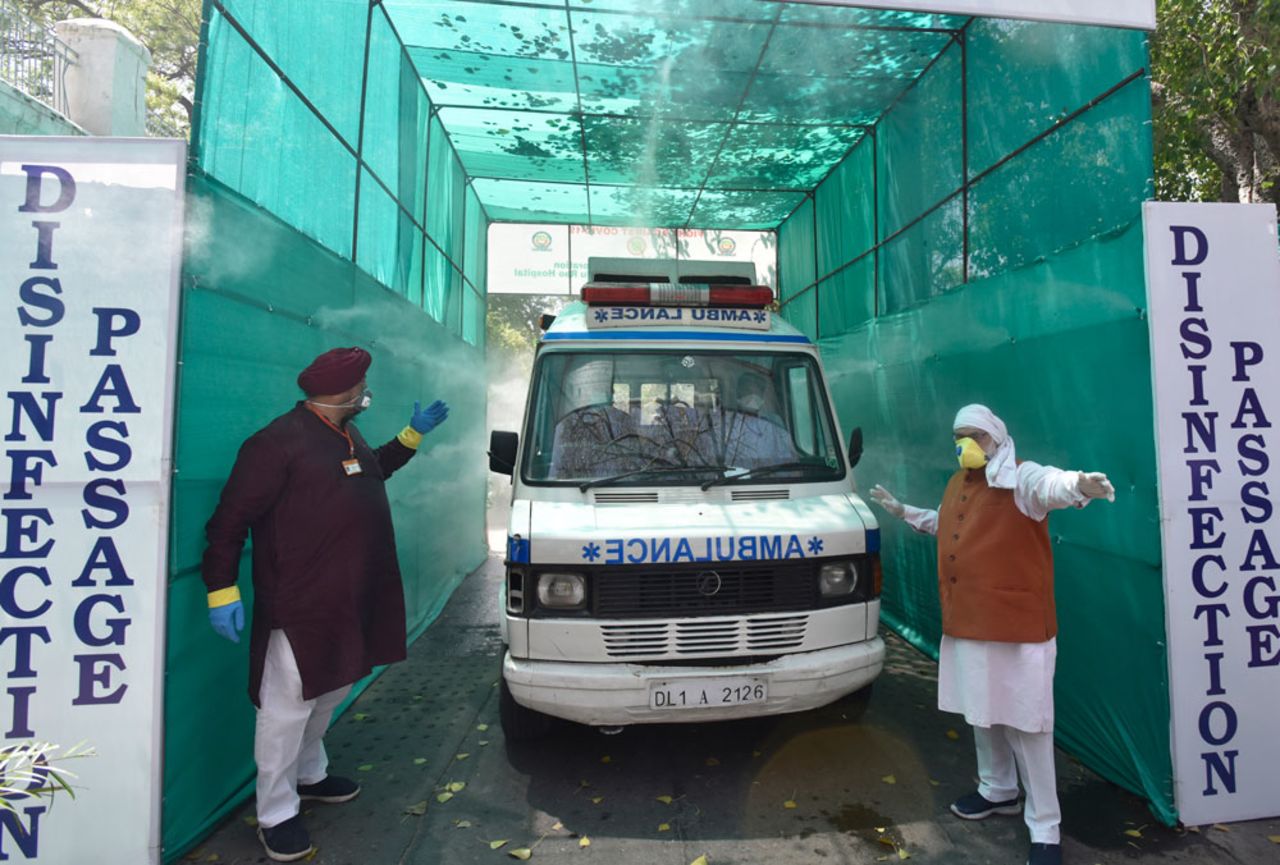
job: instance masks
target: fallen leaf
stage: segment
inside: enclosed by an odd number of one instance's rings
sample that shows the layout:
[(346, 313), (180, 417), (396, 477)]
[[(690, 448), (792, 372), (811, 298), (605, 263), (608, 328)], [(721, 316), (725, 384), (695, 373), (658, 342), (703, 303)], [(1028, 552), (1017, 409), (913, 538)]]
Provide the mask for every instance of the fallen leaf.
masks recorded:
[(203, 857), (205, 852), (203, 848), (199, 848), (187, 854), (184, 858), (190, 861), (197, 861)]
[(581, 779), (579, 783), (580, 787), (589, 787), (591, 786), (590, 782), (585, 779)]
[(720, 761), (714, 757), (708, 757), (705, 762), (708, 767), (712, 767), (720, 765)]
[(455, 820), (454, 824), (456, 828), (463, 829), (472, 828), (472, 823), (468, 820), (463, 819), (461, 820)]
[(357, 721), (363, 721), (365, 720), (370, 716), (366, 713), (354, 713), (353, 718)]
[(881, 844), (892, 848), (897, 846), (896, 845), (892, 838), (886, 837), (877, 837), (877, 842)]
[(524, 861), (530, 859), (532, 855), (532, 850), (529, 848), (517, 848), (508, 852), (509, 857)]
[(1212, 825), (1212, 828), (1224, 832), (1229, 832), (1232, 830), (1227, 826), (1220, 823), (1216, 823)]
[(501, 840), (491, 840), (489, 843), (491, 850), (495, 850), (499, 849), (504, 846), (508, 843), (508, 839), (503, 839)]
[(880, 778), (882, 782), (889, 785), (896, 785), (896, 777), (892, 774)]
[(476, 725), (475, 729), (480, 732), (484, 732), (489, 729), (489, 725), (484, 723)]
[(478, 743), (479, 746), (486, 746), (490, 744), (489, 740), (479, 740)]
[(1124, 831), (1125, 835), (1136, 838), (1143, 838), (1141, 831), (1137, 829), (1129, 829)]
[(257, 818), (252, 816), (248, 816), (243, 818), (243, 822), (247, 825), (251, 827), (256, 827), (258, 824)]
[(673, 801), (673, 797), (669, 795), (660, 795), (655, 797), (656, 800), (665, 804), (670, 805)]
[(357, 771), (366, 772), (370, 771), (374, 768), (374, 764), (362, 764), (357, 767)]
[(753, 758), (757, 758), (761, 756), (762, 752), (758, 750), (753, 750), (752, 755)]
[(598, 805), (604, 800), (604, 796), (599, 796), (595, 797), (592, 797), (591, 802)]
[(422, 765), (427, 762), (427, 758), (423, 757), (418, 757), (413, 760), (414, 765)]
[(705, 854), (698, 857), (688, 865), (708, 865), (708, 861)]
[(793, 800), (785, 800), (782, 806), (786, 809), (793, 809), (797, 808), (797, 803)]
[(899, 860), (905, 860), (910, 858), (910, 854), (904, 849), (898, 847), (897, 852)]
[(664, 822), (659, 824), (657, 828), (657, 832), (665, 832), (670, 831), (670, 825)]
[(203, 860), (209, 862), (216, 862), (220, 861), (220, 855), (216, 853), (212, 853)]
[(450, 782), (446, 787), (447, 790), (454, 793), (461, 792), (466, 786), (465, 782), (460, 782), (456, 781), (454, 782)]
[(960, 738), (959, 734), (954, 730), (946, 730), (946, 737), (952, 740), (957, 740)]
[(579, 848), (585, 848), (591, 846), (591, 842), (590, 837), (584, 836), (579, 839)]
[(1275, 844), (1280, 844), (1280, 835), (1268, 835), (1267, 837), (1269, 841)]
[(940, 786), (940, 782), (934, 779), (930, 778), (929, 781), (930, 785), (935, 786), (935, 787)]
[(460, 761), (466, 759), (471, 755), (467, 752), (460, 752), (455, 755), (455, 758)]
[(446, 791), (441, 793), (436, 796), (437, 801), (442, 804), (448, 801), (453, 798), (454, 794)]
[(428, 804), (426, 800), (424, 800), (405, 808), (403, 813), (415, 816), (421, 816), (425, 814), (427, 810)]
[(562, 822), (557, 821), (551, 828), (552, 831), (559, 831), (564, 828)]
[(882, 834), (887, 830), (883, 827), (875, 827), (875, 831), (878, 833)]
[(612, 762), (612, 758), (608, 755), (604, 755), (599, 762), (607, 764)]

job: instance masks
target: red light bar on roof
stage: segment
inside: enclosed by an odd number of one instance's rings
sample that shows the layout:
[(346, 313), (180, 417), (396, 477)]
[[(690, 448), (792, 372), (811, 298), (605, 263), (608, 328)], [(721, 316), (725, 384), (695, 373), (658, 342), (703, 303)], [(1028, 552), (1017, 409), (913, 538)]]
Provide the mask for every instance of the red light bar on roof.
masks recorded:
[(582, 300), (590, 305), (630, 306), (730, 307), (747, 308), (764, 308), (773, 301), (772, 289), (767, 286), (758, 286), (654, 283), (603, 283), (589, 282), (582, 288)]

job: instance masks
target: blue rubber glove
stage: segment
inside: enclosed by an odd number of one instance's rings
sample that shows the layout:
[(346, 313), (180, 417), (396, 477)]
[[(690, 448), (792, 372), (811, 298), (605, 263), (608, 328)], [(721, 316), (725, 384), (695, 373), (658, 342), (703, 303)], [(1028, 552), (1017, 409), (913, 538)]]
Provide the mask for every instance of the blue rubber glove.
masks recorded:
[(237, 600), (225, 605), (208, 609), (211, 626), (218, 635), (236, 643), (240, 641), (239, 635), (244, 626), (244, 611), (242, 602)]
[(448, 405), (441, 400), (437, 400), (425, 409), (421, 409), (419, 401), (415, 401), (413, 414), (410, 421), (410, 425), (416, 432), (425, 435), (447, 419), (448, 413)]

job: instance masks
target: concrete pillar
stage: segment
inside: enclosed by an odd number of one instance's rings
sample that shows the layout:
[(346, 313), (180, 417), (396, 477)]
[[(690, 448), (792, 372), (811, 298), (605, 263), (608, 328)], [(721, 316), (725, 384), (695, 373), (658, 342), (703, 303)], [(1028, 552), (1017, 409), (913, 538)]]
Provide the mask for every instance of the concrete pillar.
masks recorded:
[(151, 62), (150, 51), (124, 27), (103, 19), (72, 19), (55, 23), (55, 32), (77, 55), (66, 74), (68, 117), (93, 135), (139, 137), (146, 136), (145, 77)]

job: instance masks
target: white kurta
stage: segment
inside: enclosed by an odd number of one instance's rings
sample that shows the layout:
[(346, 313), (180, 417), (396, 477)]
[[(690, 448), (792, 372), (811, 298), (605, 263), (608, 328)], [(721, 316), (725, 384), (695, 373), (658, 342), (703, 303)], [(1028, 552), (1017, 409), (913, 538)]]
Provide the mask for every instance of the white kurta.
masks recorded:
[[(1011, 643), (954, 638), (944, 635), (940, 644), (938, 702), (939, 710), (963, 714), (969, 725), (984, 727), (1007, 725), (1030, 733), (1053, 731), (1053, 680), (1056, 658), (1056, 638), (1040, 643)], [(1037, 521), (1045, 519), (1051, 510), (1069, 507), (1083, 507), (1090, 500), (1078, 491), (1079, 474), (1027, 461), (1017, 464), (1014, 503), (1022, 513)], [(917, 531), (936, 536), (938, 511), (905, 506), (904, 520)]]

